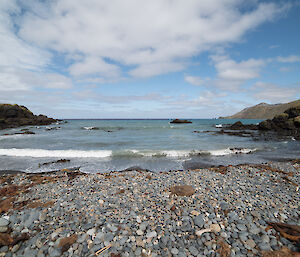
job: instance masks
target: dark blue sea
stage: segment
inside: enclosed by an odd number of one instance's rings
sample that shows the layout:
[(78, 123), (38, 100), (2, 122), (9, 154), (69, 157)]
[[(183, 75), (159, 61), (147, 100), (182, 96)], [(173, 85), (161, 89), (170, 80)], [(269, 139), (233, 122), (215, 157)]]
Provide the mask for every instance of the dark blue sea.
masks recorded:
[[(81, 171), (90, 173), (123, 170), (133, 167), (155, 171), (184, 170), (216, 165), (247, 163), (258, 163), (285, 158), (300, 158), (300, 143), (290, 138), (278, 140), (255, 140), (251, 137), (241, 137), (218, 134), (204, 131), (218, 131), (221, 124), (232, 124), (237, 120), (203, 119), (192, 120), (192, 124), (171, 124), (169, 120), (67, 120), (67, 124), (63, 122), (47, 126), (31, 126), (19, 128), (2, 130), (0, 134), (0, 170), (18, 170), (28, 172), (41, 172), (69, 168), (80, 167)], [(39, 165), (48, 162), (56, 161), (60, 159), (69, 159), (70, 162), (57, 164)], [(25, 134), (13, 135), (26, 128), (36, 134), (30, 135)], [(261, 120), (241, 120), (245, 124), (256, 124)]]

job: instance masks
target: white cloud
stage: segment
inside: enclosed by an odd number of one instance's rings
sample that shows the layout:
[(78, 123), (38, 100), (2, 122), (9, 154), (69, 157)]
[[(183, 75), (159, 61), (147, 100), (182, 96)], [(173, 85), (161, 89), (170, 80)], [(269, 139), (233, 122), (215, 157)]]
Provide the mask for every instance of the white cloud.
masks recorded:
[(121, 72), (119, 67), (115, 65), (107, 63), (100, 58), (94, 57), (88, 56), (90, 57), (86, 57), (83, 61), (73, 64), (69, 69), (71, 75), (78, 76), (88, 75), (95, 74), (99, 74), (105, 77), (119, 77)]
[[(189, 107), (200, 109), (206, 109), (210, 107), (215, 107), (220, 106), (220, 104), (224, 103), (222, 98), (226, 96), (227, 94), (223, 92), (215, 92), (207, 90), (206, 90), (202, 92), (196, 97), (192, 97), (192, 98), (185, 95), (183, 95), (178, 98), (172, 100), (168, 102), (168, 106), (169, 105), (173, 107), (177, 106), (178, 108), (182, 108), (183, 106), (187, 108), (191, 108)], [(180, 103), (180, 105), (177, 104)]]
[(217, 76), (213, 84), (218, 87), (224, 90), (235, 91), (239, 89), (246, 81), (260, 77), (260, 72), (262, 68), (265, 64), (265, 60), (255, 59), (251, 59), (239, 62), (234, 61), (227, 56), (212, 56), (212, 60), (217, 72)]
[(48, 64), (50, 59), (49, 53), (38, 48), (34, 47), (26, 42), (15, 35), (14, 30), (15, 30), (14, 25), (15, 25), (12, 20), (10, 14), (19, 15), (20, 10), (18, 6), (14, 0), (5, 0), (0, 2), (0, 61), (0, 65), (12, 68), (37, 69)]
[(15, 0), (5, 0), (0, 2), (0, 82), (0, 89), (1, 93), (11, 91), (24, 91), (33, 90), (34, 87), (57, 88), (63, 89), (70, 88), (72, 84), (70, 79), (60, 74), (45, 72), (45, 68), (51, 61), (51, 56), (48, 52), (36, 47), (21, 39), (14, 33), (15, 27), (10, 15), (13, 14), (17, 16), (20, 14), (20, 9)]
[(292, 55), (285, 57), (277, 57), (277, 61), (280, 62), (285, 63), (289, 63), (300, 62), (300, 56)]
[(299, 96), (299, 92), (300, 91), (295, 88), (291, 87), (283, 87), (270, 83), (260, 82), (256, 82), (258, 83), (255, 83), (252, 89), (254, 92), (253, 94), (254, 98), (264, 101), (270, 102), (274, 103), (285, 102), (293, 100)]
[(179, 71), (184, 69), (184, 65), (181, 63), (170, 62), (164, 63), (165, 62), (160, 62), (158, 63), (142, 64), (136, 68), (130, 71), (129, 74), (133, 76), (134, 77), (149, 77), (166, 73), (170, 72), (174, 72)]
[[(271, 20), (284, 12), (288, 6), (271, 3), (260, 3), (253, 1), (247, 12), (245, 7), (246, 1), (237, 0), (187, 1), (173, 0), (155, 0), (151, 1), (129, 0), (96, 1), (92, 0), (83, 1), (79, 0), (57, 0), (57, 1), (41, 3), (34, 10), (30, 9), (33, 4), (27, 6), (27, 10), (20, 24), (20, 36), (25, 40), (44, 48), (48, 48), (70, 56), (74, 55), (74, 61), (79, 54), (87, 58), (70, 67), (71, 74), (82, 73), (87, 74), (110, 71), (115, 76), (115, 68), (103, 60), (107, 58), (121, 65), (135, 68), (129, 73), (135, 77), (143, 77), (181, 70), (186, 67), (186, 59), (213, 47), (240, 40), (245, 33), (263, 23)], [(95, 66), (89, 65), (97, 60)], [(93, 56), (93, 61), (89, 60)]]
[(103, 103), (114, 104), (121, 104), (134, 102), (141, 101), (145, 102), (146, 101), (151, 101), (162, 102), (168, 99), (170, 97), (162, 95), (158, 93), (151, 93), (140, 95), (105, 95), (100, 93), (96, 93), (92, 90), (90, 89), (86, 89), (84, 90), (77, 91), (72, 93), (73, 97), (74, 97), (79, 100), (90, 100)]
[(5, 66), (0, 66), (0, 92), (7, 91), (31, 91), (35, 88), (41, 88), (64, 89), (68, 89), (72, 87), (72, 83), (71, 79), (63, 75), (56, 73), (44, 73), (29, 71), (23, 69), (17, 68), (9, 68)]
[(185, 75), (184, 78), (185, 81), (193, 85), (198, 86), (203, 86), (205, 84), (205, 80), (198, 76), (195, 76)]
[(292, 70), (292, 68), (290, 67), (280, 67), (279, 71), (280, 69), (280, 72), (288, 72)]

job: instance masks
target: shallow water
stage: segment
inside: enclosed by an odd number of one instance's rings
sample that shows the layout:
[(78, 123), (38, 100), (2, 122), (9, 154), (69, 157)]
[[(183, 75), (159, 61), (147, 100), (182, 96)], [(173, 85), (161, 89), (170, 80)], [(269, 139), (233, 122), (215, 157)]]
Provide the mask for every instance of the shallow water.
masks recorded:
[[(300, 156), (300, 143), (289, 138), (276, 141), (253, 140), (252, 138), (223, 135), (215, 135), (211, 133), (194, 133), (194, 131), (218, 131), (220, 128), (215, 128), (215, 124), (226, 124), (233, 123), (237, 120), (198, 119), (191, 124), (170, 124), (168, 120), (68, 120), (68, 123), (54, 124), (50, 126), (30, 127), (25, 127), (36, 133), (35, 135), (12, 135), (6, 136), (2, 134), (20, 132), (20, 128), (0, 131), (0, 170), (20, 170), (28, 172), (38, 172), (54, 170), (65, 168), (78, 167), (85, 172), (101, 172), (113, 170), (123, 170), (133, 166), (155, 171), (196, 168), (210, 165), (229, 164), (235, 164), (248, 162), (257, 163), (279, 158), (296, 158)], [(38, 164), (57, 160), (63, 158), (72, 160), (68, 163), (44, 165)], [(261, 120), (242, 120), (244, 124), (257, 123)], [(232, 148), (242, 148), (237, 150)]]

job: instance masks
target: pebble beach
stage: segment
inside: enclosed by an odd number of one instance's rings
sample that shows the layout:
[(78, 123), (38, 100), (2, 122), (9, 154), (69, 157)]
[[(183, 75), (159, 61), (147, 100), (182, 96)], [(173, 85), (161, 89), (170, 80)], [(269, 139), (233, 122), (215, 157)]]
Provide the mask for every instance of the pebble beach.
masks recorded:
[[(269, 223), (283, 223), (300, 226), (300, 199), (299, 195), (300, 175), (300, 161), (289, 161), (287, 162), (271, 162), (259, 165), (249, 164), (180, 171), (154, 172), (138, 170), (92, 174), (66, 170), (42, 174), (2, 174), (0, 178), (0, 256), (10, 257), (35, 256), (105, 256), (109, 257), (118, 256), (126, 257), (133, 256), (176, 256), (181, 257), (206, 256), (287, 256), (299, 250), (296, 243), (287, 239), (278, 233)], [(286, 251), (286, 255), (274, 255), (282, 250)]]

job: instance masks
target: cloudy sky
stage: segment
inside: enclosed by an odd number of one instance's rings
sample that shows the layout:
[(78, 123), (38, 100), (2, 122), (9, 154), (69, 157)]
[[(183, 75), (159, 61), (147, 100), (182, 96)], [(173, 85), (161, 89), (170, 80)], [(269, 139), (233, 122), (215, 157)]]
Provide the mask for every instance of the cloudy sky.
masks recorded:
[(108, 0), (0, 0), (0, 102), (26, 105), (36, 114), (41, 113), (60, 118), (209, 118), (232, 114), (244, 108), (261, 102), (274, 103), (292, 101), (300, 98), (300, 3), (295, 0), (280, 1), (236, 0)]

